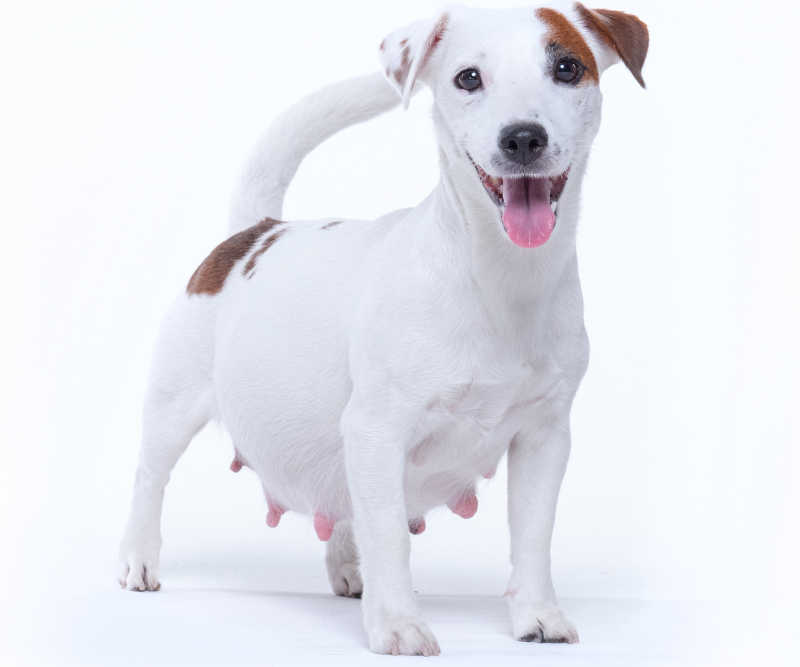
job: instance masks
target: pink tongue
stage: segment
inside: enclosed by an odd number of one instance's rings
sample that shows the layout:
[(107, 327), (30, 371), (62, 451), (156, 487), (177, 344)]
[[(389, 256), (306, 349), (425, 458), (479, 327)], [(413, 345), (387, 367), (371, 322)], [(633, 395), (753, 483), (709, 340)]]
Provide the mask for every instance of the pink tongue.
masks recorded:
[(527, 248), (538, 247), (548, 240), (555, 226), (555, 216), (550, 205), (551, 180), (547, 178), (541, 179), (527, 177), (523, 178), (503, 178), (503, 196), (505, 207), (503, 218), (504, 226), (511, 240), (519, 246)]

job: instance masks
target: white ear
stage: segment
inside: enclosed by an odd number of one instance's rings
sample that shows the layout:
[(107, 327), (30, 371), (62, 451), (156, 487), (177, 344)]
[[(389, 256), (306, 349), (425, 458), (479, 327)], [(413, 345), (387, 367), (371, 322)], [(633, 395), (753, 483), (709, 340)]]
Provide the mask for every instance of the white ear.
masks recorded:
[(402, 98), (404, 108), (407, 108), (417, 79), (441, 40), (447, 27), (448, 15), (444, 13), (435, 19), (420, 21), (393, 32), (385, 38), (380, 47), (380, 58), (383, 70), (388, 80)]

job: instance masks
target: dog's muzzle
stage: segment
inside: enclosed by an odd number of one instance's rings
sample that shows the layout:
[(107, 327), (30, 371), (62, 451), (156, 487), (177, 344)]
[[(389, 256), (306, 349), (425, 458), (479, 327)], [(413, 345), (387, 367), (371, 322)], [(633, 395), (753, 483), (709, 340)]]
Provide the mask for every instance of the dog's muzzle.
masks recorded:
[(565, 188), (570, 169), (555, 177), (511, 176), (500, 178), (489, 175), (470, 157), (484, 188), (501, 212), (503, 226), (510, 239), (518, 246), (529, 248), (541, 246), (550, 238), (556, 223), (558, 201)]

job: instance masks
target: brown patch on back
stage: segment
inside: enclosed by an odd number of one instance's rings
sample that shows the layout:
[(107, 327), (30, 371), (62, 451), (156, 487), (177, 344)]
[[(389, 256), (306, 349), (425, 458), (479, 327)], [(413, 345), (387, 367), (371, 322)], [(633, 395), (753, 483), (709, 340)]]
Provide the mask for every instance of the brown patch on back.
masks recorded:
[(326, 224), (321, 227), (322, 230), (328, 230), (333, 228), (338, 225), (342, 224), (343, 221), (339, 220), (337, 221), (333, 221)]
[(645, 87), (642, 71), (649, 45), (649, 33), (646, 24), (633, 15), (617, 11), (601, 9), (594, 10), (588, 9), (580, 3), (576, 3), (576, 7), (585, 26), (611, 49), (615, 50), (621, 59), (642, 87)]
[(186, 290), (188, 294), (217, 294), (223, 287), (226, 279), (236, 262), (244, 258), (261, 235), (267, 232), (283, 222), (267, 218), (261, 222), (232, 236), (217, 246), (197, 268), (188, 282)]
[(254, 273), (255, 265), (259, 257), (264, 253), (282, 236), (286, 229), (282, 229), (277, 231), (273, 234), (265, 239), (258, 250), (251, 256), (243, 269), (243, 274), (246, 278), (250, 279)]
[(598, 81), (599, 75), (596, 61), (594, 55), (586, 41), (577, 28), (562, 13), (550, 8), (540, 8), (536, 10), (536, 17), (548, 26), (548, 31), (545, 36), (547, 46), (553, 45), (563, 48), (581, 61), (585, 68), (583, 80)]

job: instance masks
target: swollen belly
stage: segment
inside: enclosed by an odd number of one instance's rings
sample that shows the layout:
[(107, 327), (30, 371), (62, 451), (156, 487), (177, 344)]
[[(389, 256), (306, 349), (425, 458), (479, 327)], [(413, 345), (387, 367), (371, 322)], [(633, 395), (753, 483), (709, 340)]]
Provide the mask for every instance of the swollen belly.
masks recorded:
[[(433, 508), (445, 505), (454, 513), (466, 519), (475, 515), (478, 509), (478, 482), (494, 476), (498, 462), (507, 448), (508, 439), (502, 429), (490, 434), (484, 433), (468, 422), (459, 424), (454, 422), (436, 429), (410, 449), (407, 456), (404, 482), (408, 527), (411, 534), (418, 534), (426, 529), (425, 514)], [(261, 480), (266, 504), (265, 523), (272, 528), (278, 528), (283, 515), (289, 511), (310, 515), (315, 533), (321, 541), (330, 539), (335, 523), (352, 518), (352, 509), (346, 479), (341, 441), (331, 438), (312, 446), (285, 448), (247, 446), (236, 450), (229, 468), (235, 473), (246, 467), (251, 467)]]

